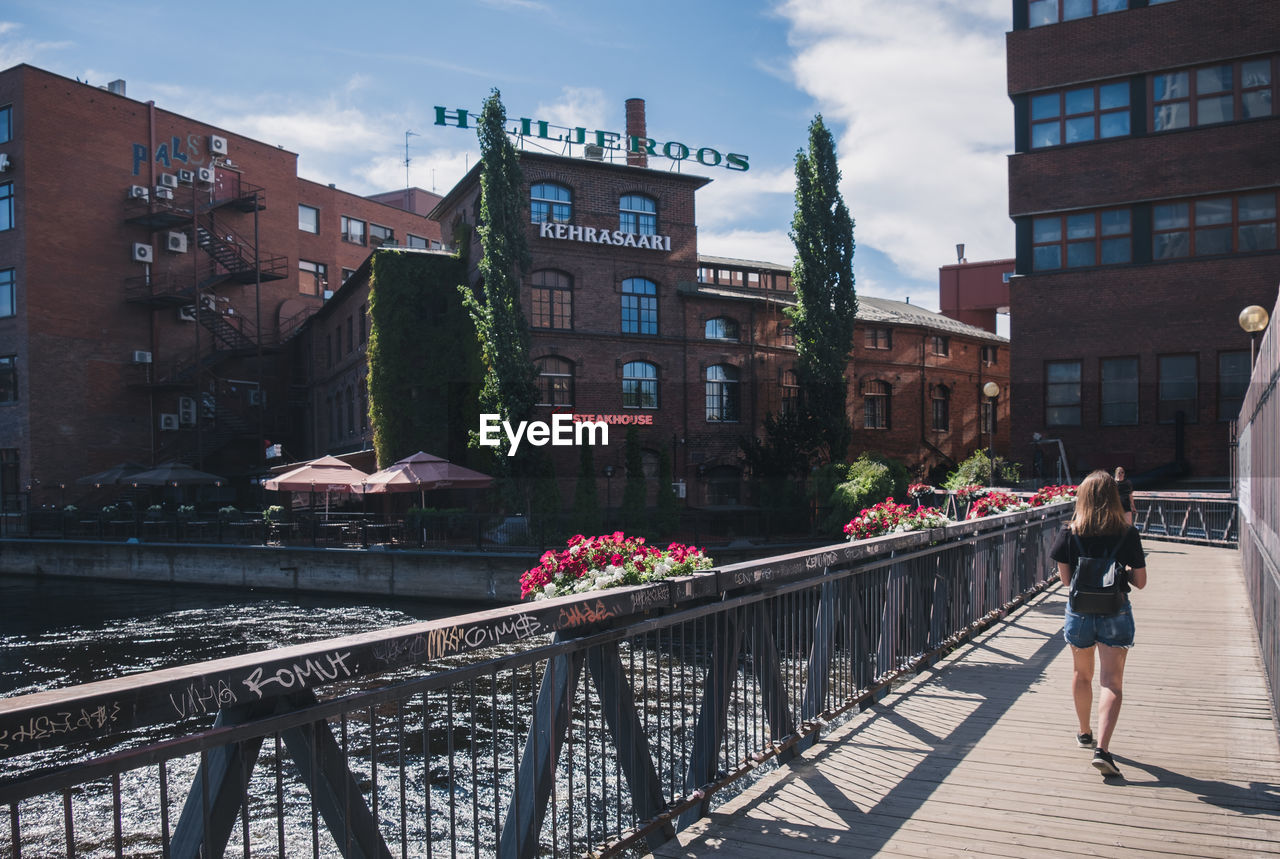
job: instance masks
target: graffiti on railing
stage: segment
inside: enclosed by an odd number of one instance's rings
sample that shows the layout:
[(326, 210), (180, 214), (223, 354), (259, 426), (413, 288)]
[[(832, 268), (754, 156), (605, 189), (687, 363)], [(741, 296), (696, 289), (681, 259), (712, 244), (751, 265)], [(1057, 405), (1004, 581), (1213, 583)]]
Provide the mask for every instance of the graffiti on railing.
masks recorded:
[(301, 663), (278, 669), (273, 673), (264, 677), (264, 669), (260, 666), (254, 669), (249, 676), (240, 681), (259, 699), (266, 697), (262, 691), (274, 685), (279, 689), (269, 690), (279, 694), (285, 690), (302, 689), (341, 678), (350, 677), (354, 674), (345, 661), (351, 657), (351, 651), (331, 653), (319, 659), (307, 659)]
[(0, 728), (0, 750), (9, 750), (18, 746), (88, 729), (100, 730), (118, 719), (121, 709), (120, 703), (114, 701), (89, 708), (79, 708), (78, 714), (68, 711), (57, 712), (53, 714), (32, 716), (16, 727)]
[(182, 692), (169, 694), (169, 699), (179, 719), (191, 716), (213, 713), (222, 708), (238, 703), (238, 698), (228, 682), (224, 680), (209, 682), (198, 680), (191, 682)]

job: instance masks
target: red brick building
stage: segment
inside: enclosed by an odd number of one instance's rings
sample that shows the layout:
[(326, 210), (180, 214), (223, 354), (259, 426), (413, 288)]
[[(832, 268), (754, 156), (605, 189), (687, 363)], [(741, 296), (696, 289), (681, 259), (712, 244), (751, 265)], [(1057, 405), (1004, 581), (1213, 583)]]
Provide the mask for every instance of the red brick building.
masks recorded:
[[(0, 486), (7, 506), (26, 496), (37, 505), (76, 498), (75, 478), (127, 460), (148, 464), (179, 457), (207, 470), (233, 477), (261, 466), (264, 439), (296, 446), (287, 406), (291, 393), (282, 347), (303, 320), (382, 242), (440, 247), (439, 225), (420, 214), (298, 178), (296, 154), (124, 96), (123, 81), (101, 89), (20, 64), (0, 74), (0, 319)], [(439, 197), (414, 189), (410, 208), (421, 209)]]
[(1280, 5), (1270, 0), (1014, 0), (1014, 26), (1007, 38), (1008, 91), (1015, 108), (1015, 152), (1009, 160), (1010, 214), (1016, 226), (1016, 275), (1011, 282), (1011, 334), (1017, 345), (1013, 369), (1014, 451), (1030, 463), (1033, 433), (1062, 440), (1076, 477), (1090, 468), (1124, 466), (1134, 475), (1226, 480), (1230, 430), (1249, 377), (1249, 338), (1236, 324), (1239, 311), (1250, 304), (1273, 306), (1280, 274), (1276, 227), (1280, 126), (1274, 102), (1280, 73)]

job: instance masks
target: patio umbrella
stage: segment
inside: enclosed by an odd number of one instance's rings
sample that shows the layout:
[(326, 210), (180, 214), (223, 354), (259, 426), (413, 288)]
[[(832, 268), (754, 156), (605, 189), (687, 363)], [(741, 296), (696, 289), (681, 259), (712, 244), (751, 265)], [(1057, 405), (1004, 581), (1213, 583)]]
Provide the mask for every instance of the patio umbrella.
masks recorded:
[(366, 473), (333, 456), (324, 456), (293, 468), (263, 482), (266, 490), (298, 492), (324, 490), (326, 513), (328, 509), (330, 491), (360, 492), (360, 485), (369, 477)]
[(179, 486), (220, 484), (226, 481), (223, 477), (198, 470), (182, 462), (169, 462), (144, 471), (139, 472), (120, 479), (119, 483), (153, 486)]
[(493, 477), (453, 463), (445, 459), (420, 451), (366, 477), (364, 484), (364, 491), (371, 494), (394, 492), (419, 491), (421, 505), (425, 507), (425, 491), (430, 489), (449, 488), (487, 488), (493, 483)]
[(125, 478), (148, 470), (148, 466), (132, 462), (122, 462), (102, 471), (79, 478), (75, 482), (80, 485), (91, 485), (100, 486), (131, 482)]

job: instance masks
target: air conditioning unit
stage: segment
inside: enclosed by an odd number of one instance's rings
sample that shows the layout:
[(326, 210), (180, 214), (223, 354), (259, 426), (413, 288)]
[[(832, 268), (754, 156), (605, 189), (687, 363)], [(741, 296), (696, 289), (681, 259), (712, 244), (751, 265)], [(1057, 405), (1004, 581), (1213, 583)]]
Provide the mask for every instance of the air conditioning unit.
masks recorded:
[(173, 189), (178, 187), (179, 181), (177, 176), (173, 174), (163, 173), (159, 175), (159, 186), (161, 186)]
[(154, 252), (153, 247), (149, 244), (134, 242), (132, 252), (132, 259), (137, 262), (150, 263), (154, 261)]
[(196, 178), (198, 182), (206, 184), (213, 184), (215, 177), (215, 170), (211, 167), (201, 167), (196, 170)]
[(137, 185), (131, 185), (128, 194), (129, 199), (140, 200), (145, 201), (149, 200), (150, 195), (148, 187)]
[(179, 397), (179, 411), (178, 416), (179, 420), (182, 425), (194, 425), (196, 421), (196, 401), (193, 397)]
[(155, 191), (156, 198), (160, 200), (174, 200), (174, 193), (173, 189), (162, 185), (157, 185)]
[(181, 321), (192, 322), (196, 322), (196, 311), (194, 305), (187, 305), (178, 308), (178, 319)]
[(171, 413), (161, 413), (159, 416), (159, 427), (161, 431), (174, 431), (178, 430), (180, 426), (179, 421), (179, 415)]
[(188, 249), (188, 237), (184, 232), (170, 232), (166, 233), (166, 247), (168, 251), (178, 253), (186, 253)]
[(224, 156), (228, 155), (228, 143), (225, 137), (214, 135), (210, 135), (209, 140), (209, 150), (213, 155)]
[(137, 350), (132, 353), (132, 363), (137, 364), (148, 364), (152, 363), (152, 352)]
[(178, 182), (182, 184), (192, 184), (194, 177), (193, 171), (185, 169), (179, 169), (177, 175)]

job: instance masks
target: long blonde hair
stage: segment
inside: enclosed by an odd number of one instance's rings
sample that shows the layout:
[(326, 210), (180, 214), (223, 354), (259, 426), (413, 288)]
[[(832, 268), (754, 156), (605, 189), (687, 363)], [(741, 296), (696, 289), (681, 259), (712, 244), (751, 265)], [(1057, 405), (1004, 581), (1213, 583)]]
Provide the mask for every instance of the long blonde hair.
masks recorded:
[(1115, 479), (1105, 471), (1098, 470), (1090, 474), (1077, 488), (1075, 512), (1070, 524), (1073, 532), (1079, 536), (1112, 535), (1122, 534), (1130, 527), (1123, 509)]

